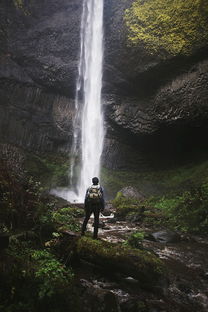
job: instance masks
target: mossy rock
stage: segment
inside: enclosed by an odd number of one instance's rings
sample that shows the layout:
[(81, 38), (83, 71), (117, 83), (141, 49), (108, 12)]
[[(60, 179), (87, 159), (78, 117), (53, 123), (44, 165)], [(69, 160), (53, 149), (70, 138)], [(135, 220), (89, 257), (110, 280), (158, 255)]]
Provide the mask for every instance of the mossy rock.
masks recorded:
[(125, 219), (127, 215), (132, 214), (139, 214), (141, 211), (142, 207), (141, 203), (138, 199), (134, 198), (128, 198), (124, 196), (121, 192), (118, 192), (115, 198), (112, 202), (114, 208), (116, 208), (116, 217), (118, 217), (120, 219)]
[(87, 261), (95, 264), (100, 266), (108, 271), (121, 273), (127, 276), (130, 276), (138, 280), (142, 288), (151, 288), (155, 286), (164, 278), (165, 274), (165, 268), (161, 260), (157, 256), (152, 253), (148, 251), (140, 250), (119, 244), (115, 244), (103, 241), (95, 240), (85, 237), (81, 237), (77, 242), (76, 252), (78, 257)]
[(150, 54), (161, 53), (161, 55), (175, 55), (182, 54), (187, 55), (191, 54), (194, 48), (199, 48), (206, 45), (208, 40), (208, 19), (207, 15), (208, 11), (208, 6), (207, 1), (198, 0), (176, 1), (166, 0), (168, 1), (158, 0), (134, 0), (130, 8), (125, 13), (125, 20), (128, 31), (128, 38), (130, 43), (136, 45), (143, 43)]

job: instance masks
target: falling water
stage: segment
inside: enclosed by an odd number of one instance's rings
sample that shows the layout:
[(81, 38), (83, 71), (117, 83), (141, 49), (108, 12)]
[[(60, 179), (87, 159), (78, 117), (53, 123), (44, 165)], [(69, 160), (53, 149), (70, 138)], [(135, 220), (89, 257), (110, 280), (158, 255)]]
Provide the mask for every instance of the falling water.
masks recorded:
[[(85, 192), (90, 183), (93, 176), (99, 176), (100, 168), (100, 159), (102, 151), (104, 134), (103, 125), (103, 119), (101, 103), (102, 73), (103, 47), (103, 0), (84, 0), (83, 7), (81, 26), (80, 61), (79, 61), (77, 85), (76, 86), (76, 99), (75, 104), (77, 112), (74, 122), (74, 141), (72, 151), (75, 157), (81, 152), (81, 171), (76, 190), (76, 196), (74, 193), (72, 196), (74, 200), (83, 201)], [(71, 167), (71, 178), (73, 178), (75, 167), (75, 160), (73, 160)], [(81, 132), (80, 134), (79, 126), (81, 126)]]

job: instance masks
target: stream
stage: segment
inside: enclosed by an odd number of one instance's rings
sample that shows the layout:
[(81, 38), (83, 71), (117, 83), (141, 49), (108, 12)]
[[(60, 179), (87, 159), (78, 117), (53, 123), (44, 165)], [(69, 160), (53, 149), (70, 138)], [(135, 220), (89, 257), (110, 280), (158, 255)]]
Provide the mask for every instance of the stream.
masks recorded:
[[(110, 294), (115, 296), (114, 301), (111, 297), (111, 304), (107, 311), (136, 312), (142, 311), (155, 312), (181, 312), (185, 311), (198, 312), (208, 312), (208, 242), (205, 238), (194, 235), (188, 235), (180, 234), (180, 240), (172, 243), (164, 243), (155, 241), (148, 239), (144, 239), (142, 243), (143, 248), (152, 251), (160, 257), (166, 265), (168, 272), (168, 280), (167, 284), (161, 285), (161, 289), (153, 293), (140, 289), (138, 283), (130, 276), (119, 276), (110, 271), (109, 274), (103, 273), (88, 263), (83, 263), (82, 267), (79, 271), (79, 278), (84, 289), (94, 289), (94, 294), (98, 292), (98, 294), (105, 293)], [(151, 228), (142, 223), (134, 223), (123, 221), (116, 221), (112, 213), (111, 216), (101, 216), (100, 221), (99, 238), (103, 240), (115, 243), (124, 242), (127, 236), (136, 231), (143, 231), (146, 233), (151, 233), (167, 229), (161, 228)], [(93, 232), (93, 217), (91, 217), (88, 226), (88, 231)], [(91, 311), (94, 311), (92, 307)], [(87, 309), (82, 311), (88, 311)]]

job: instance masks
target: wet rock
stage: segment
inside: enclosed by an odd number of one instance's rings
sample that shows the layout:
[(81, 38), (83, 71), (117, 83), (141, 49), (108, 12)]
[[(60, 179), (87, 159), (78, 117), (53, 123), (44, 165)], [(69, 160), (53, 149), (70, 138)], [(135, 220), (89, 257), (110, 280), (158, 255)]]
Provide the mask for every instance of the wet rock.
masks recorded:
[(73, 238), (81, 236), (79, 234), (62, 228), (58, 230), (60, 231), (59, 232), (64, 235), (68, 236), (69, 238)]
[(204, 275), (204, 278), (207, 279), (208, 279), (208, 273), (207, 271)]
[(108, 210), (112, 212), (113, 212), (113, 206), (110, 202), (106, 202), (108, 203), (105, 203), (105, 209), (103, 210)]
[(82, 289), (81, 303), (82, 303), (81, 311), (84, 312), (90, 312), (94, 311), (101, 312), (118, 312), (120, 311), (118, 302), (116, 296), (111, 291), (104, 289), (101, 288), (99, 284), (95, 283), (95, 284), (83, 279), (80, 282)]
[(126, 186), (128, 187), (125, 187), (118, 192), (122, 193), (123, 196), (127, 198), (135, 198), (139, 200), (144, 200), (145, 198), (144, 194), (140, 193), (142, 192), (137, 192), (139, 191), (135, 188), (131, 186)]
[(143, 210), (140, 210), (140, 212), (132, 214), (127, 215), (126, 220), (131, 222), (134, 223), (139, 223), (143, 221), (144, 217)]
[(109, 289), (118, 288), (118, 284), (114, 282), (98, 281), (100, 280), (93, 280), (93, 284), (96, 284), (103, 289)]
[(180, 235), (177, 233), (173, 231), (165, 230), (164, 231), (160, 231), (158, 232), (152, 233), (150, 237), (153, 237), (154, 240), (161, 243), (176, 243), (180, 241)]
[(102, 211), (102, 215), (105, 216), (110, 216), (111, 215), (111, 211), (109, 209), (105, 209)]
[(138, 284), (138, 280), (135, 279), (129, 276), (129, 277), (124, 278), (124, 279), (122, 280), (130, 285), (137, 285)]
[(128, 311), (129, 312), (133, 312), (144, 311), (144, 312), (148, 311), (147, 307), (145, 302), (141, 301), (139, 298), (135, 297), (131, 297), (125, 300), (126, 301), (121, 302), (120, 307), (121, 307), (121, 311), (124, 312)]
[(56, 195), (48, 194), (47, 193), (48, 200), (55, 203), (55, 209), (59, 209), (67, 207), (72, 206), (68, 201), (60, 197), (54, 196)]
[(149, 301), (148, 299), (149, 312), (160, 312), (165, 311), (165, 303), (161, 298), (160, 300), (154, 299), (150, 299)]
[[(105, 223), (103, 221), (99, 221), (99, 228), (103, 228), (102, 229), (105, 227)], [(94, 223), (93, 221), (92, 227), (94, 227)]]
[(182, 280), (178, 282), (177, 283), (176, 285), (178, 289), (184, 293), (191, 293), (191, 287), (190, 283), (186, 282), (188, 281)]
[(106, 223), (114, 224), (118, 221), (117, 220), (116, 218), (110, 218), (112, 219), (108, 219), (107, 218)]

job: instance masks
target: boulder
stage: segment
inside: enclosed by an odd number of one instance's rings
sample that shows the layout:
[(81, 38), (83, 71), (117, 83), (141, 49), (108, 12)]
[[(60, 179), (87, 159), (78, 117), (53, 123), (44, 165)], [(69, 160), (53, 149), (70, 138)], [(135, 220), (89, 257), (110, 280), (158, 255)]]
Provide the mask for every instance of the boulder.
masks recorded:
[(105, 216), (110, 216), (111, 215), (111, 211), (109, 209), (105, 209), (102, 211), (102, 215)]
[(113, 224), (117, 222), (117, 219), (115, 218), (109, 218), (111, 219), (107, 219), (106, 222), (107, 223)]
[(173, 231), (168, 230), (164, 230), (162, 231), (156, 232), (151, 234), (151, 235), (154, 239), (156, 241), (162, 243), (176, 243), (180, 241), (180, 235), (177, 233)]
[(81, 279), (80, 281), (82, 292), (81, 300), (82, 304), (82, 312), (89, 312), (93, 311), (102, 312), (119, 312), (120, 310), (119, 306), (118, 301), (114, 293), (109, 290), (103, 289), (99, 284), (95, 284), (91, 282), (84, 279)]
[(127, 186), (123, 188), (119, 191), (124, 197), (129, 198), (134, 198), (140, 200), (144, 200), (145, 198), (144, 194), (143, 194), (137, 190), (137, 189), (131, 186)]

